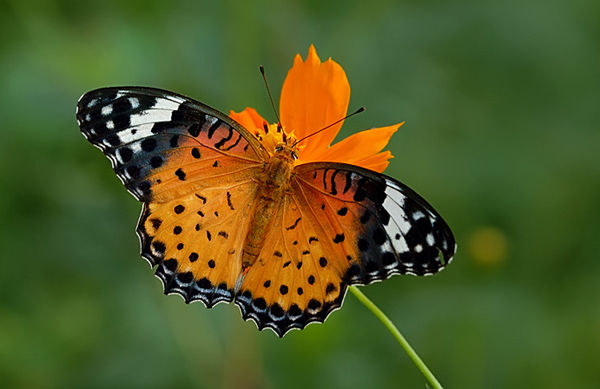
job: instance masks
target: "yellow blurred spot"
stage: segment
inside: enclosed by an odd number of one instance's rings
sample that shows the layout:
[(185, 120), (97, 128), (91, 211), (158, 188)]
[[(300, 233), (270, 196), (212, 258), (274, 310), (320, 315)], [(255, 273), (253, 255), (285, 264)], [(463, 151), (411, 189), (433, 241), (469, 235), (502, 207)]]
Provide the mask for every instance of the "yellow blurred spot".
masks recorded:
[(502, 231), (494, 227), (488, 226), (486, 227), (481, 227), (474, 231), (468, 239), (468, 251), (473, 260), (479, 264), (492, 267), (498, 265), (506, 260), (508, 253), (508, 242), (506, 236)]

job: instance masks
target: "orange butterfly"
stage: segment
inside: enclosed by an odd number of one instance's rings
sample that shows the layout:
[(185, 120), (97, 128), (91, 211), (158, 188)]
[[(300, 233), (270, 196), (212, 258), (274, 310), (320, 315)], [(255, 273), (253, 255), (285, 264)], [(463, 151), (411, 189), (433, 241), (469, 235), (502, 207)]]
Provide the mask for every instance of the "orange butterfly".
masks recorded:
[(305, 142), (297, 141), (344, 116), (348, 105), (350, 89), (343, 69), (331, 59), (321, 63), (312, 45), (305, 62), (298, 54), (284, 84), (280, 104), (281, 124), (269, 124), (251, 108), (228, 116), (195, 100), (164, 90), (139, 87), (103, 88), (84, 94), (77, 104), (77, 120), (85, 137), (111, 160), (115, 172), (126, 187), (144, 205), (137, 229), (141, 242), (142, 256), (156, 267), (156, 275), (163, 282), (165, 293), (178, 293), (188, 302), (200, 300), (209, 308), (220, 302), (234, 302), (240, 307), (243, 318), (254, 320), (259, 328), (272, 328), (280, 337), (295, 327), (300, 329), (312, 322), (323, 322), (332, 311), (340, 307), (348, 285), (371, 283), (398, 274), (428, 275), (439, 271), (451, 260), (457, 246), (449, 227), (425, 200), (403, 184), (380, 173), (387, 167), (391, 152), (380, 152), (401, 124), (362, 132), (330, 146), (342, 123), (334, 125)]

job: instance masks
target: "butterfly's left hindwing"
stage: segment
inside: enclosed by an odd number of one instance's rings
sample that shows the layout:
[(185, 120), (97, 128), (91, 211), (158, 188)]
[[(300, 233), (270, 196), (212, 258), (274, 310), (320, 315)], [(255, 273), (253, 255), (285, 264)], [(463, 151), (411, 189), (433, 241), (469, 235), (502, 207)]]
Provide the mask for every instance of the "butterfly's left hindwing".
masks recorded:
[(219, 302), (231, 302), (235, 294), (235, 284), (241, 271), (241, 258), (245, 236), (248, 230), (247, 215), (252, 212), (257, 186), (252, 180), (232, 181), (224, 177), (220, 186), (201, 190), (168, 202), (144, 204), (144, 209), (138, 225), (138, 232), (142, 246), (142, 255), (152, 264), (157, 266), (156, 275), (163, 283), (165, 293), (175, 293), (181, 295), (187, 303), (200, 299), (208, 308)]

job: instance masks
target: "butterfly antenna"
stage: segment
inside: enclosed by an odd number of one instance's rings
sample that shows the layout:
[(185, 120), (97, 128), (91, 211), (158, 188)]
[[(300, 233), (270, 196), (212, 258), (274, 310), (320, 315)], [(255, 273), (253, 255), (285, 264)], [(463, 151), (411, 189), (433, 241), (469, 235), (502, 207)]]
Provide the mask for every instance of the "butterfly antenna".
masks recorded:
[(349, 114), (342, 118), (328, 125), (323, 128), (304, 137), (296, 141), (292, 146), (293, 147), (302, 141), (321, 132), (326, 130), (331, 127), (341, 122), (350, 117), (362, 112), (367, 108), (364, 107), (360, 107), (360, 108), (353, 112), (354, 113)]
[(281, 123), (276, 109), (274, 103), (270, 89), (266, 78), (265, 73), (264, 67), (260, 64), (259, 68), (264, 81), (265, 86), (269, 97), (272, 108), (277, 119), (278, 125), (278, 129), (282, 128), (281, 127)]

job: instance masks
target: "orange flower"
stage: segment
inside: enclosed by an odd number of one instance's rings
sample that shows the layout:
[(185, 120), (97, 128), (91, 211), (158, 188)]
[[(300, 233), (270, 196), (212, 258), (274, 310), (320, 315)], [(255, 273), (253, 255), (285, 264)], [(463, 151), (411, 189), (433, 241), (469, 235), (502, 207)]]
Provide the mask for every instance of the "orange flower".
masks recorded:
[[(280, 116), (282, 129), (285, 135), (278, 129), (277, 124), (270, 124), (252, 108), (248, 108), (238, 113), (230, 111), (230, 116), (256, 136), (270, 153), (273, 153), (276, 145), (281, 142), (291, 145), (297, 140), (313, 133), (346, 116), (350, 95), (350, 87), (344, 71), (340, 65), (331, 59), (321, 62), (312, 44), (305, 62), (298, 53), (284, 82), (280, 99)], [(404, 122), (385, 127), (375, 128), (357, 133), (333, 145), (331, 143), (343, 125), (343, 121), (297, 144), (297, 164), (312, 162), (341, 162), (356, 165), (379, 172), (385, 170), (392, 155), (390, 151), (382, 151), (393, 134)]]

